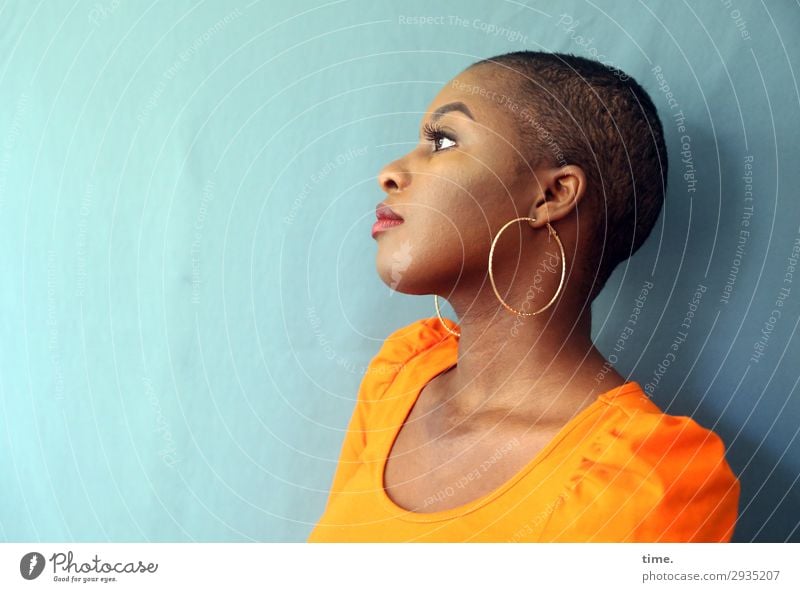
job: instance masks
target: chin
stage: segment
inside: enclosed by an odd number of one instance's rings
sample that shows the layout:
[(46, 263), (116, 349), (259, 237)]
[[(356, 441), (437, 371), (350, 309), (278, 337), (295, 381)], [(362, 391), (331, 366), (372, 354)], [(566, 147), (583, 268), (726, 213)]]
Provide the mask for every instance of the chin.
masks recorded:
[(413, 271), (410, 260), (399, 257), (386, 256), (386, 257), (379, 255), (376, 262), (376, 269), (379, 276), (388, 288), (396, 292), (411, 295), (419, 295), (433, 293), (429, 290), (425, 290), (425, 286), (418, 285), (412, 273)]

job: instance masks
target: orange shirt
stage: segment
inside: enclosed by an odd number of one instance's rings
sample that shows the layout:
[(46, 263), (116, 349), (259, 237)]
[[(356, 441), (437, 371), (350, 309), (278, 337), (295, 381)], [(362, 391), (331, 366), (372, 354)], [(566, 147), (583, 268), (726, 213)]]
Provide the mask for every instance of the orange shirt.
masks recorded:
[[(383, 488), (384, 467), (393, 443), (425, 383), (457, 363), (458, 338), (446, 331), (437, 317), (417, 321), (390, 334), (370, 363), (361, 384), (324, 513), (308, 538), (308, 542), (414, 542), (636, 542), (727, 542), (731, 539), (738, 512), (740, 484), (725, 459), (725, 447), (719, 436), (688, 417), (664, 414), (633, 380), (604, 393), (570, 420), (530, 462), (499, 488), (471, 502), (446, 510), (427, 513), (408, 511), (392, 502)], [(458, 325), (447, 319), (448, 326), (457, 330)]]

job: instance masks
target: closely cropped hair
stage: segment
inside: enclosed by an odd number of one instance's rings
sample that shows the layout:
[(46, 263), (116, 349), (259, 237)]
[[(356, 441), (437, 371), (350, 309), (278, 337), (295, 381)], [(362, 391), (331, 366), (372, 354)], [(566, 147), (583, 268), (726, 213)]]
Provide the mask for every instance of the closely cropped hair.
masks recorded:
[(635, 253), (648, 237), (660, 213), (667, 187), (668, 160), (662, 125), (650, 96), (633, 78), (614, 68), (589, 59), (569, 54), (521, 51), (496, 56), (476, 62), (471, 67), (491, 65), (491, 80), (508, 92), (518, 121), (524, 146), (519, 148), (528, 162), (521, 163), (525, 170), (548, 164), (555, 166), (573, 164), (581, 167), (587, 178), (588, 188), (583, 202), (594, 204), (581, 212), (593, 217), (591, 236), (597, 245), (598, 260), (586, 262), (594, 267), (588, 277), (594, 277), (589, 296), (591, 301), (598, 294), (617, 265)]

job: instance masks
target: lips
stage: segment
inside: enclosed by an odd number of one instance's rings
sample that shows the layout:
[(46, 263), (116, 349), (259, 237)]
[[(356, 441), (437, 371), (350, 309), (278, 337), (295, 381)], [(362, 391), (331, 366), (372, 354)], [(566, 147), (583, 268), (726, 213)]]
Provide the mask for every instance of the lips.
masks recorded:
[(376, 215), (377, 219), (372, 228), (372, 237), (374, 238), (377, 234), (390, 228), (399, 225), (403, 223), (403, 218), (389, 207), (389, 206), (382, 202), (376, 206)]
[(378, 220), (385, 219), (392, 220), (396, 220), (403, 221), (403, 218), (398, 214), (392, 210), (389, 206), (382, 202), (376, 206), (376, 216)]

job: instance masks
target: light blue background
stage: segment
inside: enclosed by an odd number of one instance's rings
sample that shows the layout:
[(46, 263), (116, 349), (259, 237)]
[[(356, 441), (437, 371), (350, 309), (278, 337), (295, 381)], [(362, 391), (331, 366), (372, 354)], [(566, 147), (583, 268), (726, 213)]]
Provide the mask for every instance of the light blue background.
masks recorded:
[[(690, 415), (722, 436), (743, 487), (736, 541), (799, 541), (800, 463), (797, 324), (800, 277), (783, 284), (800, 217), (796, 183), (798, 152), (798, 38), (800, 10), (793, 2), (659, 2), (463, 2), (115, 2), (15, 2), (0, 8), (0, 305), (0, 540), (17, 541), (303, 541), (321, 513), (364, 367), (390, 331), (434, 312), (433, 299), (392, 293), (376, 276), (370, 226), (381, 193), (374, 177), (382, 165), (411, 148), (422, 113), (441, 85), (477, 59), (524, 48), (599, 55), (634, 76), (650, 91), (663, 117), (671, 157), (670, 190), (662, 217), (644, 248), (616, 273), (594, 307), (594, 332), (603, 353), (610, 354), (645, 280), (655, 282), (643, 314), (616, 367), (645, 385), (668, 350), (699, 282), (707, 287), (687, 340), (653, 394), (669, 413)], [(753, 155), (754, 214), (729, 303), (721, 303), (744, 212), (744, 158)], [(673, 114), (652, 70), (658, 65), (686, 117), (697, 184), (690, 194)], [(749, 359), (783, 285), (791, 291), (758, 363)], [(467, 25), (406, 26), (400, 16), (460, 16)]]

